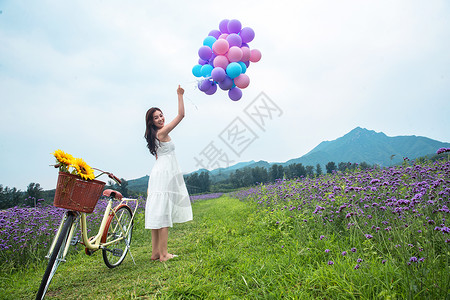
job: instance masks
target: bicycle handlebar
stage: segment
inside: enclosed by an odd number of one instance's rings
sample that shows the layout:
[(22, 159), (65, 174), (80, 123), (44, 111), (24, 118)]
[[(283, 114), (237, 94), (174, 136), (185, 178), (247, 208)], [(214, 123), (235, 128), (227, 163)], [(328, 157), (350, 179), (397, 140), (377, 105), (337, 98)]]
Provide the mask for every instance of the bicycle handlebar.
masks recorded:
[(92, 168), (100, 172), (102, 173), (96, 177), (98, 177), (104, 174), (108, 174), (108, 177), (115, 181), (117, 184), (121, 185), (121, 180), (112, 173), (108, 172), (95, 168)]

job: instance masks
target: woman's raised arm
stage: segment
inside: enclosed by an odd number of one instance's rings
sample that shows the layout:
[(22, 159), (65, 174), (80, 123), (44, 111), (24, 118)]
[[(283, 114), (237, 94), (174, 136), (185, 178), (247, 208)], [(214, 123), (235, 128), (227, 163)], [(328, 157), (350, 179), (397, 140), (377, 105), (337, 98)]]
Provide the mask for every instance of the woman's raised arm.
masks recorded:
[(162, 128), (158, 130), (157, 136), (159, 140), (164, 141), (167, 137), (168, 135), (181, 121), (184, 118), (185, 114), (184, 102), (183, 97), (184, 93), (184, 89), (179, 85), (177, 89), (178, 101), (178, 113), (176, 117), (169, 123)]

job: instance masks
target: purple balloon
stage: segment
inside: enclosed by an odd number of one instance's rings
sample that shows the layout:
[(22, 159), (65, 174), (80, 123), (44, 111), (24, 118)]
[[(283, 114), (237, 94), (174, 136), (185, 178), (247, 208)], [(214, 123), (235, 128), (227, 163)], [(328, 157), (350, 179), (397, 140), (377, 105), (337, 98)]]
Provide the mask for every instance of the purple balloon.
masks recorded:
[(213, 79), (217, 82), (221, 82), (222, 81), (226, 78), (226, 73), (224, 69), (220, 67), (215, 67), (212, 72), (211, 75)]
[(198, 87), (201, 91), (205, 92), (210, 89), (210, 88), (212, 84), (212, 82), (207, 79), (206, 79), (204, 80), (203, 80), (198, 83)]
[(245, 27), (240, 31), (240, 35), (242, 39), (243, 44), (244, 43), (248, 43), (251, 42), (254, 38), (255, 37), (255, 33), (253, 29), (249, 27)]
[(230, 34), (229, 34), (226, 39), (229, 44), (229, 48), (231, 48), (233, 46), (241, 47), (242, 43), (242, 39), (241, 38), (238, 34), (234, 33)]
[(199, 57), (198, 64), (203, 65), (204, 65), (208, 63), (208, 61), (204, 60), (200, 58)]
[(240, 21), (235, 19), (233, 19), (228, 22), (227, 27), (229, 33), (239, 33), (241, 30), (242, 26)]
[(227, 76), (226, 76), (224, 80), (220, 82), (219, 83), (219, 87), (223, 90), (228, 90), (232, 88), (233, 86), (233, 82), (231, 78)]
[(225, 19), (221, 21), (219, 25), (219, 29), (221, 32), (222, 33), (229, 33), (227, 26), (228, 26), (229, 20), (227, 19)]
[(216, 38), (217, 40), (221, 34), (221, 32), (219, 30), (215, 29), (211, 31), (210, 32), (208, 35), (208, 36), (212, 36)]
[(242, 95), (242, 91), (237, 87), (232, 87), (228, 92), (229, 98), (234, 101), (237, 101), (241, 99)]
[(209, 89), (206, 92), (205, 90), (205, 94), (210, 95), (214, 94), (217, 90), (217, 85), (213, 82)]
[(198, 51), (198, 54), (201, 59), (205, 60), (209, 60), (211, 58), (212, 54), (212, 49), (210, 47), (206, 46), (202, 46)]

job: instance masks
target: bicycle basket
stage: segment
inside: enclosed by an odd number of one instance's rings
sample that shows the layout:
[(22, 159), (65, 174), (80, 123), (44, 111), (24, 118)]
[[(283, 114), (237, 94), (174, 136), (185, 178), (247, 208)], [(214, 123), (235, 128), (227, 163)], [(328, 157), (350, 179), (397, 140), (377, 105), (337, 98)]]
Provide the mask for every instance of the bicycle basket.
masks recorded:
[(54, 200), (54, 206), (71, 210), (88, 213), (92, 213), (102, 193), (105, 183), (101, 181), (95, 180), (86, 181), (75, 175), (63, 172), (59, 172), (58, 180)]

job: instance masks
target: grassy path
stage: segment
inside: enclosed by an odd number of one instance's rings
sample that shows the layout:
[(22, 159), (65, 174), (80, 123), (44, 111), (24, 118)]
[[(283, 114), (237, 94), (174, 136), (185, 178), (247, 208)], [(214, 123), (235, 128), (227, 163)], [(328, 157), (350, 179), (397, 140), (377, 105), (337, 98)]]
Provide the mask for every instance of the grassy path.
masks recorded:
[[(177, 224), (170, 230), (169, 245), (170, 251), (181, 256), (166, 263), (154, 262), (150, 260), (151, 250), (151, 233), (143, 228), (143, 215), (139, 218), (135, 228), (132, 251), (136, 264), (134, 265), (130, 256), (126, 258), (123, 264), (117, 268), (110, 270), (104, 265), (100, 251), (90, 257), (84, 255), (83, 251), (69, 257), (68, 261), (60, 266), (53, 280), (47, 295), (49, 299), (134, 299), (213, 298), (220, 299), (227, 298), (236, 299), (261, 297), (280, 296), (280, 291), (291, 292), (295, 286), (283, 286), (283, 280), (279, 281), (280, 277), (298, 277), (285, 268), (286, 259), (279, 260), (278, 247), (273, 247), (270, 239), (263, 237), (257, 227), (253, 226), (251, 218), (253, 211), (252, 206), (227, 197), (194, 203), (194, 221), (183, 224)], [(9, 299), (32, 299), (39, 285), (45, 267), (43, 263), (26, 271), (2, 275), (2, 282), (0, 286), (0, 293)]]

